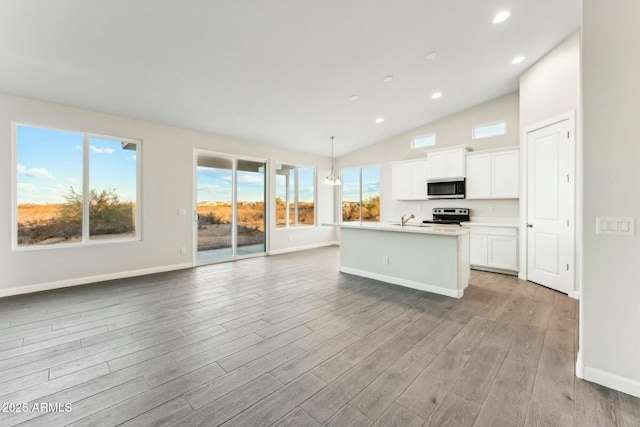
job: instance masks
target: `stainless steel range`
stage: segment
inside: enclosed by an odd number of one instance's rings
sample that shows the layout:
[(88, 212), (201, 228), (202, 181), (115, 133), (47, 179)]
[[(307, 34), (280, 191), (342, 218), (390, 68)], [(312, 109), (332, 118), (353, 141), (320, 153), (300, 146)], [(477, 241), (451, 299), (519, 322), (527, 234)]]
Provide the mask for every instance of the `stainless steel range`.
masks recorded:
[(459, 225), (463, 222), (470, 221), (470, 216), (469, 209), (463, 208), (433, 208), (432, 210), (433, 220), (423, 220), (423, 223), (428, 224), (452, 224)]

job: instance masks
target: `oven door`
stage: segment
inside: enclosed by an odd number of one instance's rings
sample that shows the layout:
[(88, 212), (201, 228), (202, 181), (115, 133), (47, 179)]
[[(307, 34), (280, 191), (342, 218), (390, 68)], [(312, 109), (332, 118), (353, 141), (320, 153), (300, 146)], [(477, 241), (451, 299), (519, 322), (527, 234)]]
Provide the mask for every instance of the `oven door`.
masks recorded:
[(465, 183), (464, 179), (450, 180), (439, 180), (429, 181), (427, 184), (427, 190), (428, 198), (433, 199), (439, 198), (456, 199), (460, 199), (465, 198)]

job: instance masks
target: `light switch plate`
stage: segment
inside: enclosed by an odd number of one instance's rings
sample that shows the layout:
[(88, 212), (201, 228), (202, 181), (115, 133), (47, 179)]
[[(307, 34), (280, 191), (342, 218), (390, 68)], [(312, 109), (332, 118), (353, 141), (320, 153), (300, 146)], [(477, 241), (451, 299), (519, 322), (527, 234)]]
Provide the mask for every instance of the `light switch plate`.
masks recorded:
[(634, 229), (635, 217), (596, 217), (596, 234), (606, 234), (621, 235), (634, 236), (635, 234)]

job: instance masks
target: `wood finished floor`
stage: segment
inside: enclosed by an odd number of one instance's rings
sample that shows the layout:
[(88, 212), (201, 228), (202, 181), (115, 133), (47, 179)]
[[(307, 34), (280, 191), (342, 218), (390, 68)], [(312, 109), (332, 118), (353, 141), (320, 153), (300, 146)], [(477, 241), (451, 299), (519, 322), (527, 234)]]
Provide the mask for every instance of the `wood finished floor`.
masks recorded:
[[(200, 268), (0, 299), (0, 403), (27, 403), (27, 413), (0, 413), (0, 425), (186, 426), (201, 425), (250, 426), (544, 426), (640, 426), (640, 399), (577, 379), (574, 374), (577, 343), (577, 302), (554, 291), (508, 276), (474, 271), (464, 298), (458, 300), (338, 273), (339, 250), (333, 247)], [(33, 404), (71, 404), (71, 411), (33, 412)]]

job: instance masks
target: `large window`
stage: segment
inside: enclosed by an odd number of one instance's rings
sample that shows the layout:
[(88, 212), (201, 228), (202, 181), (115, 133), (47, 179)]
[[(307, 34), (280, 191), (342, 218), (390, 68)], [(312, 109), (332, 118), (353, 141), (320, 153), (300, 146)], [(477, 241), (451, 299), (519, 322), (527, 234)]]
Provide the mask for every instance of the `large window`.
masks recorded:
[(15, 238), (16, 246), (23, 247), (77, 243), (118, 239), (139, 239), (139, 157), (140, 141), (18, 125), (15, 129), (16, 163), (16, 225)]
[(315, 168), (283, 164), (278, 163), (276, 167), (276, 228), (283, 228), (301, 226), (310, 226), (315, 224)]
[(379, 222), (380, 218), (380, 166), (372, 166), (374, 167), (354, 168), (342, 169), (342, 221)]

